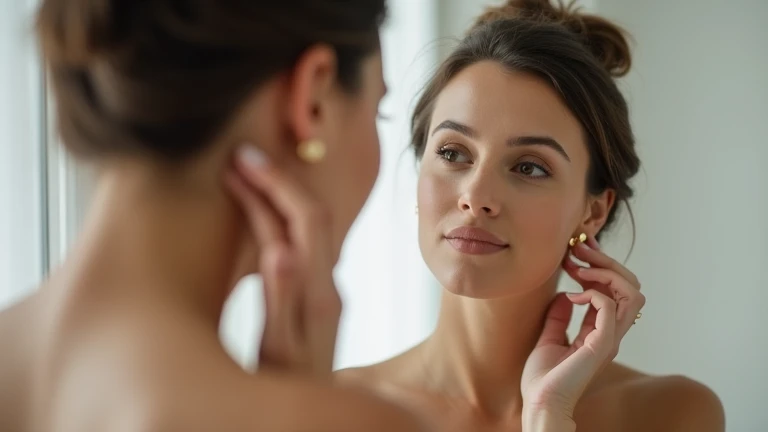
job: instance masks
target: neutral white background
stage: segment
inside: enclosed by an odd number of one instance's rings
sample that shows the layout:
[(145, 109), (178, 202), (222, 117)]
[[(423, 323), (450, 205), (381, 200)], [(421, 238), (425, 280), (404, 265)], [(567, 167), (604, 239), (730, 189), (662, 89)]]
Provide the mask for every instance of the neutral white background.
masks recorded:
[[(688, 374), (705, 382), (719, 394), (725, 405), (729, 431), (768, 431), (768, 347), (766, 307), (768, 303), (768, 135), (768, 4), (765, 0), (712, 1), (690, 0), (661, 1), (597, 0), (598, 11), (623, 23), (636, 39), (636, 67), (623, 85), (632, 107), (632, 118), (645, 171), (636, 183), (639, 194), (635, 204), (638, 227), (637, 247), (628, 264), (641, 276), (649, 301), (642, 321), (622, 351), (619, 358), (650, 372)], [(615, 251), (623, 251), (627, 235), (617, 237)]]
[(43, 94), (41, 88), (42, 79), (37, 58), (34, 52), (34, 41), (31, 37), (29, 17), (34, 13), (35, 0), (0, 0), (0, 305), (14, 300), (35, 286), (40, 280), (44, 265), (44, 236), (41, 228), (43, 221), (42, 168), (40, 163), (43, 150), (42, 127)]
[[(768, 173), (763, 169), (768, 157), (768, 47), (768, 2), (761, 0), (677, 0), (671, 1), (593, 0), (580, 3), (623, 24), (635, 39), (633, 72), (620, 84), (629, 100), (643, 168), (635, 182), (637, 197), (633, 202), (637, 225), (637, 245), (626, 265), (640, 276), (648, 301), (643, 318), (627, 337), (618, 359), (650, 373), (688, 375), (713, 387), (725, 404), (729, 431), (768, 431), (768, 371), (767, 307), (768, 303)], [(481, 0), (398, 0), (391, 2), (392, 16), (383, 35), (386, 76), (392, 91), (381, 110), (394, 119), (381, 123), (383, 153), (382, 174), (370, 201), (352, 231), (336, 275), (347, 305), (340, 334), (337, 367), (374, 362), (392, 355), (424, 337), (434, 325), (439, 290), (420, 260), (416, 239), (413, 159), (404, 150), (408, 140), (407, 118), (419, 85), (488, 2)], [(0, 0), (0, 269), (0, 305), (28, 290), (41, 278), (46, 258), (56, 263), (75, 232), (87, 199), (86, 178), (50, 145), (47, 183), (41, 178), (40, 121), (43, 117), (37, 64), (21, 34), (33, 0)], [(244, 363), (251, 357), (261, 320), (257, 284), (248, 280), (232, 300), (221, 335), (234, 355)], [(632, 237), (626, 223), (604, 241), (606, 249), (619, 259), (625, 258)], [(43, 215), (46, 204), (52, 212)]]

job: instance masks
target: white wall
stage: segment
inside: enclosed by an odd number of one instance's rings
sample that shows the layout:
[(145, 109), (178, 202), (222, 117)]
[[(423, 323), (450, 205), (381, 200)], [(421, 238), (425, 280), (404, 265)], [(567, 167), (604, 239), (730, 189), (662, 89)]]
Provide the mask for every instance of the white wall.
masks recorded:
[[(768, 3), (763, 0), (713, 1), (689, 0), (662, 1), (596, 0), (599, 12), (622, 23), (636, 38), (635, 67), (623, 86), (628, 96), (644, 171), (636, 183), (638, 195), (635, 205), (638, 232), (637, 245), (628, 265), (640, 275), (649, 301), (643, 316), (619, 358), (653, 373), (686, 373), (712, 386), (725, 403), (729, 431), (755, 431), (768, 429), (768, 337), (764, 334), (768, 328), (768, 194), (768, 143), (768, 25)], [(624, 250), (626, 235), (615, 241), (616, 250)]]
[(34, 288), (42, 278), (45, 262), (42, 230), (43, 222), (43, 185), (40, 166), (43, 144), (41, 127), (43, 110), (42, 79), (31, 30), (31, 17), (35, 0), (0, 0), (0, 307), (22, 296)]
[[(768, 337), (764, 334), (768, 328), (768, 196), (768, 74), (768, 2), (761, 0), (714, 1), (692, 0), (591, 0), (578, 3), (623, 24), (635, 39), (633, 72), (620, 84), (631, 105), (631, 115), (644, 168), (634, 183), (637, 195), (633, 205), (637, 224), (637, 244), (626, 265), (640, 277), (648, 301), (643, 318), (623, 343), (618, 360), (651, 373), (687, 375), (706, 383), (719, 394), (725, 406), (729, 431), (762, 431), (768, 429)], [(483, 7), (499, 1), (469, 0), (441, 0), (441, 36), (460, 36)], [(604, 240), (606, 250), (623, 260), (629, 250), (631, 231), (625, 219), (621, 227)]]

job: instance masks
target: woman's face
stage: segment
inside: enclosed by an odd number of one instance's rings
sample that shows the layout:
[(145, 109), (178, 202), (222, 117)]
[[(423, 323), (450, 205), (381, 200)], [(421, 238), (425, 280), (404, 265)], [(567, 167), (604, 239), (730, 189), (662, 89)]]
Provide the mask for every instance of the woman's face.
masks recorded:
[(581, 126), (553, 88), (542, 79), (529, 74), (508, 71), (498, 64), (487, 61), (472, 65), (454, 77), (436, 99), (418, 183), (419, 240), (422, 253), (428, 266), (444, 287), (453, 293), (476, 298), (493, 298), (527, 291), (555, 281), (570, 238), (579, 232), (596, 233), (604, 217), (587, 194), (586, 185), (589, 157)]

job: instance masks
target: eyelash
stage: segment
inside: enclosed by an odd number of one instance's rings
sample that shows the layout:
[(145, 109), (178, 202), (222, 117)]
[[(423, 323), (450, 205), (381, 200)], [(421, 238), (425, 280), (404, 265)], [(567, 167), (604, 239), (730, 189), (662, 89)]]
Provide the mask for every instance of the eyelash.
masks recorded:
[[(550, 170), (540, 164), (533, 162), (528, 161), (524, 161), (517, 164), (515, 168), (522, 166), (520, 165), (528, 164), (543, 171), (546, 174), (542, 176), (531, 176), (520, 173), (524, 176), (534, 180), (540, 180), (548, 178), (552, 176), (552, 174)], [(451, 152), (461, 154), (461, 152), (457, 150), (449, 148), (447, 146), (443, 146), (436, 149), (436, 153), (441, 159), (445, 163), (449, 164), (460, 163), (451, 161), (445, 156)]]
[(451, 161), (446, 157), (447, 154), (451, 152), (459, 154), (459, 153), (461, 153), (456, 150), (448, 148), (447, 146), (443, 146), (438, 148), (437, 147), (436, 154), (447, 163), (456, 163)]

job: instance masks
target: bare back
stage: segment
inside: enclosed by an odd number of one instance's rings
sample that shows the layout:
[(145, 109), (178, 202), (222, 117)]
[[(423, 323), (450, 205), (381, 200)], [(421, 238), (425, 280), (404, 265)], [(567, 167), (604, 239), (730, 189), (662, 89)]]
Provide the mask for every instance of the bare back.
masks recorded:
[(99, 432), (107, 430), (276, 430), (287, 431), (422, 430), (412, 416), (366, 392), (348, 389), (338, 389), (301, 379), (261, 372), (254, 374), (246, 373), (228, 356), (218, 340), (217, 332), (194, 314), (157, 299), (135, 299), (119, 296), (60, 296), (55, 289), (47, 289), (0, 313), (0, 423), (2, 432)]
[(39, 362), (40, 345), (39, 341), (41, 337), (40, 323), (35, 320), (36, 313), (36, 297), (30, 297), (0, 313), (0, 389), (0, 430), (11, 432), (22, 432), (27, 430), (32, 408), (32, 393), (34, 374), (34, 364)]

